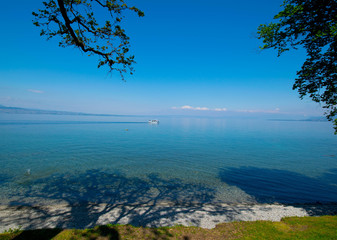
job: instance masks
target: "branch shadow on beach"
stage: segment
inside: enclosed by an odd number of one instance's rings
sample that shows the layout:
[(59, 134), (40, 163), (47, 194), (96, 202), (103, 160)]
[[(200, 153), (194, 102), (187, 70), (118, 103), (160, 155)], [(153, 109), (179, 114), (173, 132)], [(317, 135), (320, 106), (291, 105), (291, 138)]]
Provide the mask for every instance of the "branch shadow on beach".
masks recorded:
[[(185, 224), (199, 226), (206, 218), (216, 224), (220, 221), (231, 221), (246, 220), (237, 217), (242, 216), (242, 212), (254, 214), (254, 209), (244, 205), (227, 206), (217, 205), (217, 190), (198, 183), (186, 183), (179, 179), (167, 179), (155, 174), (149, 174), (141, 178), (128, 176), (120, 172), (108, 172), (96, 169), (74, 174), (57, 174), (25, 182), (24, 189), (21, 195), (3, 210), (12, 213), (6, 217), (0, 220), (0, 226), (10, 226), (14, 223), (23, 226), (23, 229), (54, 228), (91, 228), (97, 225), (106, 224), (130, 224), (134, 226), (152, 227), (176, 224)], [(337, 169), (332, 169), (326, 174), (318, 178), (312, 178), (301, 174), (283, 170), (248, 167), (240, 168), (225, 168), (220, 170), (219, 175), (225, 186), (234, 186), (255, 199), (253, 203), (278, 203), (304, 208), (310, 215), (337, 214)], [(58, 204), (52, 205), (23, 205), (30, 198), (44, 199)], [(269, 212), (273, 210), (262, 206), (264, 212)]]
[(246, 193), (255, 198), (258, 203), (279, 203), (287, 205), (297, 206), (305, 209), (309, 215), (337, 215), (337, 169), (331, 169), (326, 173), (316, 178), (307, 176), (299, 173), (283, 170), (262, 168), (250, 167), (240, 167), (238, 168), (225, 168), (220, 170), (219, 174), (219, 178), (228, 185), (235, 186), (242, 190)]
[[(62, 202), (68, 205), (58, 209), (56, 205), (52, 212), (49, 207), (39, 206), (20, 206), (15, 208), (22, 211), (28, 211), (33, 210), (33, 214), (31, 213), (23, 217), (18, 216), (17, 219), (8, 219), (8, 223), (13, 220), (20, 224), (20, 220), (23, 224), (25, 229), (32, 229), (41, 228), (41, 226), (48, 227), (44, 223), (49, 222), (51, 227), (62, 228), (86, 228), (95, 226), (99, 222), (115, 224), (130, 224), (134, 226), (156, 226), (162, 218), (169, 222), (178, 219), (177, 215), (195, 212), (200, 209), (200, 203), (209, 203), (213, 201), (215, 196), (215, 190), (199, 184), (184, 183), (178, 179), (165, 179), (155, 174), (149, 174), (143, 179), (136, 177), (128, 177), (124, 174), (119, 172), (110, 173), (99, 170), (89, 170), (85, 172), (77, 174), (53, 175), (49, 177), (37, 179), (26, 185), (26, 190), (17, 202), (13, 202), (9, 205), (17, 205), (26, 199), (31, 197)], [(200, 220), (193, 218), (190, 222), (197, 226)], [(7, 220), (2, 220), (1, 223), (5, 225)]]

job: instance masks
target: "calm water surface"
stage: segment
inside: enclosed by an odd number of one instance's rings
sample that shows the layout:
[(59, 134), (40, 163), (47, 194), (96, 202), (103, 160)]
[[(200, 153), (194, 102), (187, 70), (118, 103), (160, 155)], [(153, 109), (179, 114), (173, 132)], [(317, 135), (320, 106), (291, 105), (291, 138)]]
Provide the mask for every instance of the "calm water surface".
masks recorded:
[(149, 117), (105, 117), (43, 116), (17, 115), (14, 120), (12, 115), (2, 114), (0, 118), (0, 204), (51, 204), (63, 202), (73, 204), (84, 202), (103, 203), (144, 204), (172, 203), (179, 204), (202, 203), (269, 203), (273, 202), (290, 203), (337, 202), (337, 136), (333, 135), (331, 123), (323, 122), (249, 120), (194, 118), (175, 118), (161, 117), (159, 126), (146, 123)]

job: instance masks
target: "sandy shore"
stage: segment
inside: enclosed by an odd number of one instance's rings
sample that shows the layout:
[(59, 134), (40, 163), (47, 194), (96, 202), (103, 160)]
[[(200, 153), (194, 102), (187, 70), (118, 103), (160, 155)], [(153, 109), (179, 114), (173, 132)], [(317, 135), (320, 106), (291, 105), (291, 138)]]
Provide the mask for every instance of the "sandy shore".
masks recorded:
[(41, 206), (0, 206), (0, 232), (12, 228), (32, 229), (43, 228), (90, 228), (96, 225), (101, 225), (110, 223), (115, 224), (131, 224), (135, 226), (146, 226), (150, 227), (169, 226), (180, 224), (187, 226), (197, 226), (205, 228), (213, 228), (218, 224), (223, 222), (240, 221), (250, 221), (261, 220), (280, 221), (282, 217), (296, 216), (337, 215), (337, 204), (322, 205), (320, 204), (287, 206), (274, 204), (248, 205), (228, 205), (224, 204), (214, 205), (183, 206), (155, 205), (134, 205), (134, 206), (102, 204), (81, 204), (72, 206), (64, 204), (59, 205)]

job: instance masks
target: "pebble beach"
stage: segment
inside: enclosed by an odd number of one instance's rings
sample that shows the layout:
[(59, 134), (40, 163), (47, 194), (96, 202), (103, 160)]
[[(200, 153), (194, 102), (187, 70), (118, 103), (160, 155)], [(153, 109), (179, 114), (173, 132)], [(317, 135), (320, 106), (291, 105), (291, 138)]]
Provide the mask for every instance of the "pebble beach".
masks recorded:
[(296, 205), (291, 206), (275, 204), (235, 205), (222, 204), (214, 205), (179, 206), (171, 205), (121, 205), (99, 204), (80, 204), (71, 206), (66, 204), (61, 204), (57, 205), (35, 206), (12, 206), (4, 205), (0, 206), (0, 232), (10, 229), (20, 228), (25, 229), (58, 228), (91, 228), (97, 225), (112, 224), (130, 224), (135, 226), (152, 227), (159, 227), (179, 225), (190, 226), (196, 226), (210, 229), (223, 222), (264, 220), (269, 221), (280, 221), (282, 218), (295, 216), (302, 217), (306, 216), (333, 215), (337, 215), (337, 204), (318, 204)]

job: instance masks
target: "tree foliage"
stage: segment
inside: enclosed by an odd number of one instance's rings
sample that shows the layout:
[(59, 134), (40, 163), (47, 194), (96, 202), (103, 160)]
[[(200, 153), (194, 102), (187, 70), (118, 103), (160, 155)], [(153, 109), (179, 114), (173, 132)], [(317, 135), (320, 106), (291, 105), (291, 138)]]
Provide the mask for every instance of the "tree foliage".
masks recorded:
[(285, 0), (282, 6), (283, 10), (278, 13), (274, 18), (274, 22), (267, 24), (263, 24), (258, 27), (258, 38), (263, 40), (264, 45), (260, 48), (265, 49), (272, 48), (278, 50), (278, 56), (287, 51), (299, 47), (303, 47), (306, 51), (307, 57), (300, 70), (298, 71), (293, 88), (298, 90), (301, 100), (305, 96), (309, 96), (313, 101), (321, 103), (323, 108), (327, 110), (325, 113), (329, 121), (334, 121), (335, 127), (335, 135), (337, 132), (337, 54), (337, 0)]
[[(129, 55), (129, 46), (130, 48), (129, 38), (120, 24), (125, 17), (124, 12), (128, 10), (135, 13), (140, 17), (144, 17), (144, 13), (135, 7), (130, 7), (122, 0), (51, 0), (43, 2), (44, 8), (32, 13), (36, 19), (33, 22), (36, 26), (41, 28), (40, 36), (46, 36), (48, 40), (55, 37), (60, 37), (59, 46), (64, 47), (73, 46), (78, 48), (90, 56), (96, 54), (99, 58), (98, 68), (105, 65), (108, 66), (110, 71), (118, 71), (124, 81), (124, 73), (133, 73), (133, 69), (132, 64), (135, 63), (133, 55)], [(109, 18), (102, 17), (102, 15)]]

